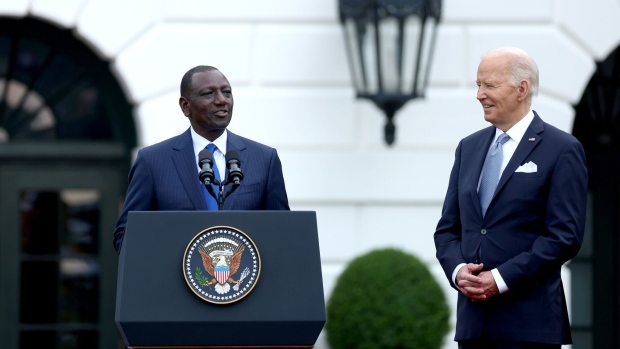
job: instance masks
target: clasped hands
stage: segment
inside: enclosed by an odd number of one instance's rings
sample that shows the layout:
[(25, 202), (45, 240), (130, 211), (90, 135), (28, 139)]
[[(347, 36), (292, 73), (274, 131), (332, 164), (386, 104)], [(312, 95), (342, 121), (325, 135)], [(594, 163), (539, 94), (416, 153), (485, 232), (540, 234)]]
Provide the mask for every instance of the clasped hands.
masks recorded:
[(485, 300), (499, 293), (499, 290), (492, 274), (490, 271), (482, 271), (483, 267), (483, 264), (476, 264), (470, 263), (461, 267), (457, 273), (455, 280), (462, 293), (473, 301), (480, 301)]

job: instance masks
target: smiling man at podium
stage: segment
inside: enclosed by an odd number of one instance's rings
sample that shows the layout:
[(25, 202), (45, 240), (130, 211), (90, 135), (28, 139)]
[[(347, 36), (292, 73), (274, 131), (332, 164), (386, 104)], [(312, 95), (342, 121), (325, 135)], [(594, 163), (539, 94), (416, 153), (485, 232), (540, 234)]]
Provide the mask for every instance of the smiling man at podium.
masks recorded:
[[(116, 226), (113, 243), (116, 251), (120, 253), (129, 211), (157, 211), (218, 210), (290, 210), (287, 197), (280, 159), (275, 149), (235, 134), (227, 130), (232, 117), (234, 103), (232, 89), (228, 80), (217, 68), (210, 66), (198, 66), (189, 70), (183, 77), (181, 82), (179, 104), (183, 113), (189, 120), (191, 126), (184, 133), (140, 150), (129, 174), (129, 184), (123, 209)], [(204, 171), (223, 184), (218, 197), (218, 185), (211, 191), (198, 177)], [(232, 164), (237, 174), (244, 180), (238, 186), (227, 180)], [(209, 164), (205, 167), (202, 156), (206, 148), (210, 151)]]

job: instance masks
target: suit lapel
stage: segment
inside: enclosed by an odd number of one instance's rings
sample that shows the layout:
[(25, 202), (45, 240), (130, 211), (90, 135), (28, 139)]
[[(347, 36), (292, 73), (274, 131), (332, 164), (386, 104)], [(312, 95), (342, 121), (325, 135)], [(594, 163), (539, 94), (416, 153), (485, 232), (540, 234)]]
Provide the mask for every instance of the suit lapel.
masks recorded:
[(179, 136), (177, 143), (173, 145), (172, 160), (183, 187), (185, 190), (192, 204), (196, 210), (205, 210), (207, 209), (205, 200), (200, 187), (201, 184), (198, 175), (198, 170), (195, 156), (193, 148), (190, 130), (188, 130)]
[(544, 129), (543, 122), (536, 112), (534, 112), (534, 118), (518, 145), (516, 150), (503, 172), (491, 202), (495, 199), (495, 197), (514, 173), (516, 169), (520, 166), (532, 151), (540, 142), (543, 138), (539, 135)]
[[(246, 144), (244, 140), (240, 137), (233, 133), (228, 130), (227, 148), (227, 152), (230, 150), (235, 150), (239, 153), (239, 157), (241, 162), (241, 168), (247, 167), (251, 160), (246, 151)], [(238, 189), (225, 199), (224, 206), (224, 210), (233, 210), (235, 202), (238, 196)], [(232, 185), (228, 183), (225, 187), (224, 194), (226, 194)], [(226, 171), (226, 180), (228, 180), (228, 171)], [(244, 184), (241, 182), (241, 186)]]
[(475, 152), (471, 159), (471, 178), (469, 179), (471, 182), (471, 198), (476, 211), (481, 218), (482, 214), (478, 192), (478, 186), (483, 166), (492, 141), (493, 141), (497, 129), (493, 126), (488, 128), (488, 132), (484, 132), (481, 137), (479, 137), (477, 144), (474, 145), (476, 149), (480, 149), (480, 151)]

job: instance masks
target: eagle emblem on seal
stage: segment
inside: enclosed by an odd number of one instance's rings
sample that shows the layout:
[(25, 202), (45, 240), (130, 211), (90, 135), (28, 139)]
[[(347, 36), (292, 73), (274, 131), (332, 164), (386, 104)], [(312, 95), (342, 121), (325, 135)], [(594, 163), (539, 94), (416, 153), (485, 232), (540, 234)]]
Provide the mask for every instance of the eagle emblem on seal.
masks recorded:
[(202, 231), (191, 240), (186, 249), (183, 260), (183, 269), (185, 279), (192, 292), (205, 301), (217, 304), (226, 304), (235, 302), (243, 298), (252, 291), (259, 277), (261, 268), (260, 255), (256, 246), (249, 236), (236, 228), (223, 226), (216, 226)]
[(206, 286), (210, 284), (215, 284), (215, 291), (220, 294), (225, 294), (229, 292), (231, 288), (230, 284), (240, 285), (245, 277), (242, 273), (241, 278), (235, 280), (231, 277), (236, 274), (240, 266), (244, 247), (240, 242), (232, 238), (222, 237), (212, 239), (199, 246), (198, 251), (201, 255), (204, 268), (209, 275), (212, 276), (211, 280), (208, 280)]

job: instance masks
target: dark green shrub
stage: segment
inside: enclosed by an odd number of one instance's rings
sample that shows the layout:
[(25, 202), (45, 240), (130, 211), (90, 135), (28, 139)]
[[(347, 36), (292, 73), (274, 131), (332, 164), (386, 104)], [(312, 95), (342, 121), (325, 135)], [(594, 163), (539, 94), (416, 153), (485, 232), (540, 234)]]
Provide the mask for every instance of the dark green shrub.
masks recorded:
[(384, 249), (370, 252), (353, 260), (339, 277), (327, 305), (327, 321), (326, 325), (327, 339), (332, 349), (406, 349), (441, 349), (444, 337), (449, 330), (449, 309), (444, 294), (426, 266), (412, 255), (393, 249)]

